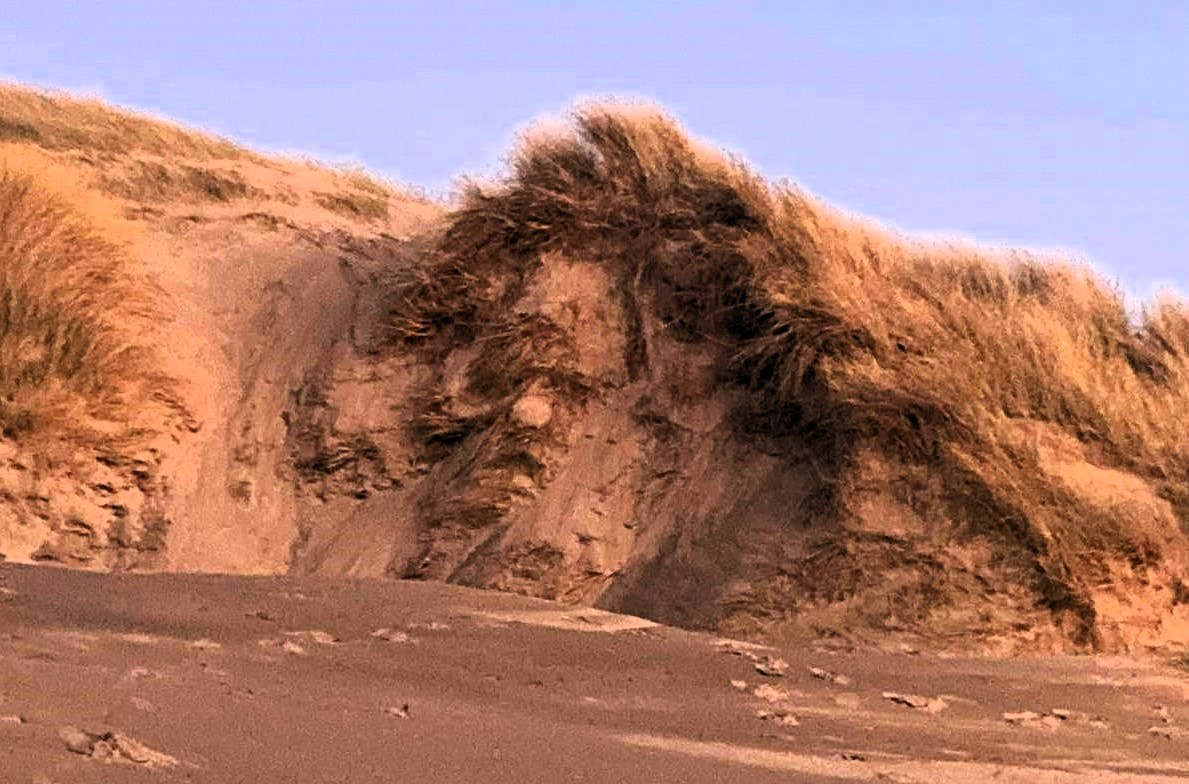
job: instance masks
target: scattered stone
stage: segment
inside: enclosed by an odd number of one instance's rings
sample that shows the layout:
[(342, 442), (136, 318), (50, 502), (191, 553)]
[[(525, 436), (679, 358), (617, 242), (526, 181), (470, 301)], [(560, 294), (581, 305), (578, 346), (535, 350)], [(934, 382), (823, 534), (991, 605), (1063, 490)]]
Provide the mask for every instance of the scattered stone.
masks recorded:
[(849, 761), (866, 761), (867, 757), (863, 754), (858, 752), (842, 752), (839, 756), (842, 760)]
[(82, 755), (90, 755), (94, 746), (94, 741), (91, 735), (71, 726), (67, 726), (59, 729), (59, 736), (66, 746), (68, 750), (74, 753)]
[(733, 679), (729, 682), (733, 688), (739, 691), (745, 691), (748, 689), (748, 685), (746, 681)]
[(755, 717), (765, 721), (772, 721), (782, 726), (800, 726), (799, 720), (793, 715), (786, 711), (758, 710)]
[(175, 767), (179, 763), (174, 757), (154, 750), (131, 736), (114, 732), (96, 733), (87, 732), (67, 725), (58, 732), (68, 751), (110, 763), (129, 763), (154, 768)]
[(841, 686), (849, 686), (852, 682), (847, 676), (820, 668), (814, 667), (810, 667), (809, 671), (813, 677)]
[(771, 703), (776, 703), (788, 701), (790, 697), (789, 693), (783, 689), (777, 688), (767, 684), (762, 684), (752, 691), (753, 696)]
[(767, 656), (755, 662), (755, 670), (761, 674), (770, 677), (783, 677), (787, 671), (789, 664), (782, 659)]
[(1032, 711), (1010, 712), (1002, 714), (1003, 719), (1010, 724), (1042, 729), (1056, 729), (1067, 723), (1075, 723), (1084, 724), (1096, 729), (1105, 729), (1109, 727), (1108, 721), (1100, 717), (1091, 717), (1087, 714), (1081, 712), (1060, 708), (1055, 708), (1043, 714)]
[(1176, 738), (1189, 737), (1189, 732), (1168, 724), (1151, 726), (1148, 730), (1149, 734), (1169, 740)]
[(391, 707), (385, 708), (384, 712), (388, 715), (403, 719), (408, 719), (410, 716), (410, 709), (408, 704), (405, 704), (400, 707)]
[(947, 702), (939, 697), (931, 698), (919, 695), (905, 694), (893, 692), (882, 692), (882, 697), (895, 703), (916, 709), (923, 710), (928, 713), (933, 714), (938, 713), (948, 707)]
[(381, 628), (372, 632), (370, 636), (374, 638), (381, 639), (390, 642), (404, 644), (416, 644), (417, 640), (405, 632), (395, 630), (388, 628)]
[(1158, 719), (1165, 724), (1172, 724), (1173, 720), (1168, 708), (1164, 705), (1159, 704), (1152, 707)]
[(21, 725), (27, 723), (27, 721), (22, 715), (8, 715), (4, 716), (0, 716), (0, 724), (6, 724)]
[(117, 759), (123, 757), (134, 763), (155, 767), (170, 767), (177, 764), (177, 760), (170, 756), (154, 750), (132, 737), (118, 733), (112, 734), (105, 734), (104, 739), (113, 744)]
[(723, 640), (716, 643), (718, 650), (726, 654), (738, 656), (745, 658), (753, 662), (757, 662), (761, 661), (761, 657), (754, 653), (752, 649), (761, 647), (756, 645), (732, 640)]

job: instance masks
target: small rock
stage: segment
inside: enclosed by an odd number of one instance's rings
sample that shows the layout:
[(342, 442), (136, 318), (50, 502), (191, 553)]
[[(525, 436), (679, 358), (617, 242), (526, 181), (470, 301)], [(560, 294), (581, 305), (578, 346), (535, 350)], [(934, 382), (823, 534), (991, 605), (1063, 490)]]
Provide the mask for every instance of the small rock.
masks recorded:
[(800, 726), (799, 720), (789, 712), (783, 711), (760, 710), (756, 712), (756, 717), (765, 721), (772, 721), (782, 726)]
[(1020, 724), (1036, 722), (1041, 718), (1040, 714), (1030, 711), (1023, 711), (1021, 712), (1006, 712), (1002, 714), (1002, 718), (1009, 723), (1014, 724)]
[(1157, 717), (1162, 723), (1169, 724), (1173, 723), (1173, 720), (1168, 708), (1164, 705), (1154, 705), (1154, 711)]
[(0, 587), (0, 603), (11, 601), (15, 599), (17, 595), (17, 591), (4, 587)]
[(519, 399), (513, 406), (512, 415), (515, 420), (522, 425), (532, 428), (542, 428), (548, 425), (553, 417), (553, 406), (549, 399), (541, 395), (529, 394)]
[(339, 638), (327, 632), (318, 630), (310, 630), (308, 631), (296, 631), (284, 632), (285, 635), (292, 637), (298, 637), (313, 643), (323, 645), (333, 645), (339, 643)]
[(739, 691), (745, 691), (748, 689), (748, 685), (746, 681), (733, 679), (729, 682), (733, 688)]
[(755, 663), (755, 670), (761, 674), (770, 677), (783, 677), (787, 670), (789, 665), (784, 660), (767, 656)]
[(1054, 708), (1049, 711), (1049, 715), (1054, 717), (1062, 721), (1067, 721), (1074, 717), (1074, 713), (1067, 709)]
[(719, 651), (731, 655), (740, 656), (754, 662), (762, 661), (760, 657), (748, 648), (757, 647), (750, 644), (731, 640), (724, 640), (715, 644)]
[(937, 713), (949, 706), (943, 699), (925, 697), (920, 695), (904, 694), (892, 692), (882, 692), (882, 697), (895, 703), (916, 709), (922, 709), (929, 713)]
[(841, 686), (848, 686), (852, 683), (847, 676), (834, 672), (815, 667), (810, 667), (809, 671), (813, 677)]
[(150, 748), (131, 736), (115, 733), (107, 737), (112, 745), (117, 757), (129, 760), (135, 763), (152, 767), (171, 767), (177, 765), (178, 761), (173, 757)]
[(282, 650), (292, 655), (304, 656), (307, 652), (303, 647), (291, 641), (287, 640), (281, 645)]
[(157, 710), (154, 704), (142, 698), (133, 696), (129, 699), (133, 706), (140, 710), (151, 713), (155, 713)]
[(423, 623), (409, 623), (406, 628), (413, 630), (444, 631), (450, 630), (451, 626), (449, 624), (433, 621), (435, 622)]
[(753, 696), (771, 703), (783, 702), (789, 700), (790, 696), (786, 690), (774, 687), (767, 684), (762, 684), (753, 690)]
[(6, 724), (21, 725), (26, 723), (26, 719), (22, 716), (18, 715), (8, 715), (6, 716), (0, 716), (0, 724)]
[(68, 750), (74, 753), (84, 755), (90, 755), (93, 751), (95, 740), (87, 733), (72, 726), (67, 726), (60, 729), (58, 734)]
[(400, 707), (388, 707), (383, 711), (388, 715), (403, 719), (408, 719), (410, 716), (410, 709), (408, 704), (405, 704)]
[(838, 756), (845, 761), (866, 761), (867, 757), (863, 754), (858, 752), (843, 752)]
[(388, 628), (381, 628), (372, 632), (370, 636), (374, 638), (381, 639), (390, 642), (404, 644), (414, 644), (418, 641), (403, 631), (399, 631)]

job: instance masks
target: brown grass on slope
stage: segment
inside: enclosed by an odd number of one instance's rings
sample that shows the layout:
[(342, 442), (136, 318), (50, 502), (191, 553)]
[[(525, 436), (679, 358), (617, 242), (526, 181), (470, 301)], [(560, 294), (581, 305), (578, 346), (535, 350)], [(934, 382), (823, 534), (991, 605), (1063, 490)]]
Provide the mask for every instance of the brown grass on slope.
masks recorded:
[[(789, 435), (814, 448), (831, 491), (818, 500), (820, 521), (846, 521), (848, 488), (864, 455), (873, 454), (926, 469), (940, 480), (949, 518), (957, 527), (1023, 553), (1031, 565), (1032, 590), (1078, 643), (1093, 644), (1096, 632), (1092, 589), (1112, 579), (1114, 563), (1139, 571), (1162, 564), (1177, 573), (1189, 520), (1189, 311), (1183, 302), (1168, 300), (1148, 305), (1137, 325), (1129, 320), (1121, 295), (1085, 269), (1020, 253), (1000, 255), (973, 248), (912, 241), (843, 216), (791, 185), (769, 185), (741, 163), (699, 148), (672, 120), (654, 111), (595, 103), (575, 113), (573, 132), (532, 135), (513, 153), (509, 177), (496, 185), (471, 184), (435, 244), (431, 262), (411, 273), (392, 303), (394, 339), (440, 355), (452, 346), (516, 329), (507, 307), (522, 296), (526, 279), (552, 253), (599, 261), (611, 272), (632, 327), (625, 360), (634, 378), (649, 373), (649, 347), (640, 323), (646, 311), (682, 339), (723, 345), (730, 357), (723, 374), (751, 395), (739, 427)], [(1036, 428), (1074, 438), (1092, 465), (1136, 475), (1165, 499), (1172, 514), (1164, 520), (1089, 502), (1046, 465)], [(531, 362), (508, 365), (498, 389), (502, 395), (542, 380)]]
[(140, 431), (144, 403), (155, 394), (165, 394), (171, 385), (159, 373), (149, 337), (153, 318), (159, 311), (158, 293), (149, 285), (124, 247), (119, 218), (102, 212), (95, 201), (63, 172), (38, 163), (35, 156), (10, 153), (0, 158), (0, 426), (5, 437), (65, 447), (132, 448), (147, 434)]
[(77, 151), (124, 154), (137, 152), (155, 155), (187, 157), (202, 160), (214, 158), (256, 159), (256, 155), (230, 142), (150, 117), (112, 108), (97, 99), (84, 99), (58, 92), (0, 83), (0, 142), (24, 142), (59, 151)]

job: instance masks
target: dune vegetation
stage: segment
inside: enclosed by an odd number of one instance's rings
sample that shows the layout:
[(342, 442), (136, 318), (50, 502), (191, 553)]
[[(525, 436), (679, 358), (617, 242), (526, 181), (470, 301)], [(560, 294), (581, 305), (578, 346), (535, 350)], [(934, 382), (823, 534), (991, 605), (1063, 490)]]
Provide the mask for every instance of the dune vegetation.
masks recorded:
[[(767, 183), (744, 164), (690, 139), (672, 119), (647, 107), (597, 103), (578, 108), (568, 129), (528, 132), (515, 150), (503, 181), (468, 185), (423, 265), (413, 269), (391, 302), (393, 341), (436, 357), (468, 341), (504, 351), (483, 367), (497, 375), (482, 386), (498, 399), (539, 383), (565, 395), (583, 387), (537, 361), (551, 325), (517, 316), (513, 308), (537, 268), (558, 256), (595, 261), (608, 271), (629, 323), (625, 362), (633, 379), (648, 376), (651, 355), (640, 324), (654, 317), (671, 337), (721, 348), (723, 382), (746, 393), (736, 427), (791, 438), (810, 449), (825, 480), (813, 504), (818, 523), (846, 523), (862, 460), (871, 456), (922, 469), (934, 484), (934, 505), (960, 529), (1010, 544), (1027, 555), (1032, 590), (1078, 641), (1094, 642), (1093, 589), (1112, 581), (1117, 562), (1140, 572), (1161, 564), (1179, 573), (1189, 509), (1189, 309), (1174, 297), (1148, 304), (1137, 320), (1129, 315), (1121, 293), (1086, 267), (1020, 252), (994, 252), (961, 243), (918, 241), (842, 214), (792, 185)], [(431, 408), (422, 419), (424, 438), (457, 443), (490, 422), (445, 418)], [(1152, 497), (1138, 504), (1118, 499), (1135, 489)], [(1179, 581), (1172, 593), (1189, 601)]]
[(10, 151), (0, 156), (0, 426), (6, 438), (59, 447), (83, 446), (120, 450), (135, 447), (147, 434), (139, 431), (140, 410), (147, 400), (169, 388), (169, 382), (157, 369), (157, 358), (151, 335), (161, 312), (161, 294), (148, 281), (128, 247), (132, 229), (68, 173), (31, 154)]

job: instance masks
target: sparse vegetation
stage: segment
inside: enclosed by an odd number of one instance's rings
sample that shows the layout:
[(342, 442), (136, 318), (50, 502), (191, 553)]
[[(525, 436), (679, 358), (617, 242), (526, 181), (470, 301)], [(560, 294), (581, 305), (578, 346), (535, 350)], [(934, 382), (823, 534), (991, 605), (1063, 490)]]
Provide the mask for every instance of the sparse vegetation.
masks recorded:
[(384, 219), (388, 214), (388, 195), (378, 196), (369, 192), (349, 192), (341, 191), (337, 193), (315, 193), (315, 199), (319, 205), (330, 211), (354, 220), (377, 221)]
[(100, 184), (108, 193), (142, 203), (155, 203), (165, 201), (204, 201), (224, 203), (245, 198), (264, 199), (266, 194), (247, 184), (242, 175), (232, 170), (220, 170), (186, 164), (176, 165), (154, 160), (132, 160), (120, 171), (110, 171), (100, 176)]
[(181, 156), (202, 160), (214, 158), (257, 159), (255, 155), (225, 140), (179, 127), (150, 117), (112, 108), (95, 99), (82, 99), (61, 93), (0, 84), (0, 140), (29, 141), (50, 150), (102, 153), (142, 153), (161, 156)]
[[(751, 393), (740, 430), (752, 419), (810, 448), (824, 477), (816, 514), (820, 521), (846, 521), (850, 490), (865, 458), (924, 468), (937, 482), (935, 511), (972, 536), (992, 538), (1020, 558), (1039, 604), (1049, 608), (1077, 643), (1094, 644), (1096, 618), (1090, 590), (1107, 579), (1111, 563), (1122, 562), (1139, 572), (1160, 564), (1184, 542), (1189, 457), (1189, 308), (1173, 298), (1149, 304), (1136, 324), (1129, 317), (1120, 293), (1078, 265), (1022, 253), (998, 254), (963, 245), (915, 241), (841, 215), (791, 185), (766, 183), (742, 163), (696, 145), (670, 118), (648, 109), (595, 103), (577, 111), (572, 132), (529, 135), (515, 151), (506, 180), (492, 185), (469, 184), (427, 262), (400, 287), (391, 307), (394, 340), (435, 354), (495, 335), (518, 335), (510, 305), (523, 296), (529, 277), (554, 254), (600, 262), (611, 273), (629, 323), (625, 364), (634, 379), (649, 374), (650, 348), (640, 325), (651, 317), (677, 338), (722, 347), (723, 373)], [(1079, 469), (1124, 473), (1160, 497), (1146, 512), (1098, 498)], [(505, 379), (482, 382), (505, 393), (531, 381), (509, 362)]]

